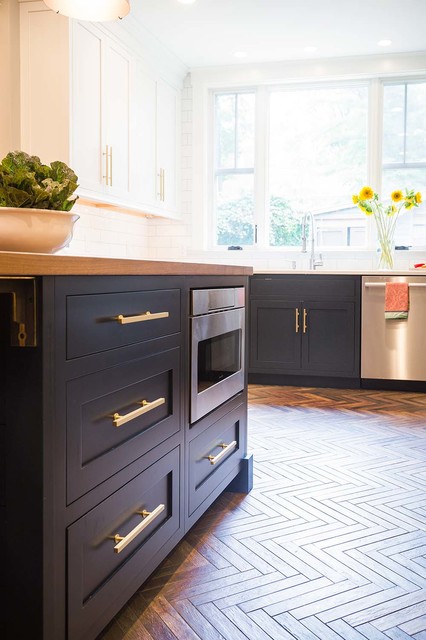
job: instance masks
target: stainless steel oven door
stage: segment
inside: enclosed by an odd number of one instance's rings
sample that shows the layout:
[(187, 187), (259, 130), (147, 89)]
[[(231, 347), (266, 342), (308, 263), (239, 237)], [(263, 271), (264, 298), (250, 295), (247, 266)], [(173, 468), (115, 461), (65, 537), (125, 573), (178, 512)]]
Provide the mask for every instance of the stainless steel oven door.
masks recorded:
[(191, 318), (191, 393), (190, 422), (193, 423), (239, 392), (244, 389), (244, 376), (245, 312), (244, 308), (229, 310)]

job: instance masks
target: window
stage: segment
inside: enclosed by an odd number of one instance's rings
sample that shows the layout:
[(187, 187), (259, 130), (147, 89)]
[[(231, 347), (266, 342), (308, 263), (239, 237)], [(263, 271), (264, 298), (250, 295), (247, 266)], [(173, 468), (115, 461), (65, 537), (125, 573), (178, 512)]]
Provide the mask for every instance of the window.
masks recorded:
[[(315, 220), (316, 246), (322, 248), (374, 248), (374, 222), (352, 205), (352, 195), (367, 183), (384, 198), (395, 189), (413, 188), (426, 196), (426, 80), (382, 81), (377, 79), (371, 81), (272, 87), (260, 86), (256, 88), (214, 92), (214, 151), (213, 236), (215, 246), (224, 247), (232, 245), (284, 248), (301, 247), (301, 214), (311, 210)], [(396, 244), (417, 247), (426, 245), (426, 204), (403, 213), (397, 223)], [(371, 126), (378, 113), (383, 120), (383, 141), (381, 127)], [(373, 87), (383, 88), (383, 107), (380, 98), (381, 92)]]
[(254, 167), (255, 157), (254, 148), (255, 94), (250, 91), (240, 93), (220, 93), (215, 96), (215, 140), (216, 144), (215, 159), (215, 195), (216, 237), (218, 245), (250, 245), (254, 243)]
[(301, 245), (300, 212), (311, 211), (316, 220), (317, 246), (360, 246), (366, 243), (366, 218), (354, 207), (348, 207), (352, 193), (358, 192), (367, 177), (367, 139), (368, 87), (343, 87), (298, 89), (273, 91), (270, 96), (269, 139), (269, 205), (268, 209), (269, 239), (270, 246), (284, 246)]
[[(383, 156), (382, 189), (383, 199), (396, 189), (414, 189), (426, 195), (426, 81), (385, 84), (384, 88), (383, 129)], [(403, 208), (398, 220), (396, 232), (396, 243), (407, 246), (426, 246), (426, 212), (424, 203), (418, 208), (405, 212)]]

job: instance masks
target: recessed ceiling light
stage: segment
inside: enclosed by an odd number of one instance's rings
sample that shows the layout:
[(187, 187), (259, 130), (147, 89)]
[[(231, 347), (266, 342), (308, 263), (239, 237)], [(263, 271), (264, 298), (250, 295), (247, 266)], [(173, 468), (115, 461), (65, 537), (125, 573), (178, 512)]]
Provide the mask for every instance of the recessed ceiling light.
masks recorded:
[(313, 53), (317, 51), (317, 48), (318, 47), (310, 45), (312, 46), (308, 46), (304, 47), (304, 51), (307, 53)]
[(184, 4), (191, 4), (195, 3), (196, 0), (178, 0), (179, 3)]
[(378, 41), (377, 45), (384, 47), (390, 46), (392, 43), (392, 41), (388, 39), (385, 39)]
[(237, 51), (232, 55), (237, 58), (246, 58), (248, 54), (244, 51)]

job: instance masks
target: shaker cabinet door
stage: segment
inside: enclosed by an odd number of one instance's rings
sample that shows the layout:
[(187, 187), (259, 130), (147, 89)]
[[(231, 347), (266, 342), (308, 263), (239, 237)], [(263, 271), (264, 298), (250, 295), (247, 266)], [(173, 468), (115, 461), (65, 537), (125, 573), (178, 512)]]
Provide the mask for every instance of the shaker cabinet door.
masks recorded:
[(250, 341), (250, 370), (263, 371), (296, 370), (301, 368), (301, 343), (302, 327), (300, 315), (300, 301), (296, 300), (283, 301), (279, 300), (252, 300), (250, 307), (251, 336)]
[(79, 184), (82, 189), (98, 193), (104, 191), (104, 165), (102, 152), (103, 136), (102, 101), (102, 86), (101, 79), (103, 43), (100, 34), (81, 23), (75, 22), (73, 26), (72, 37), (72, 87), (71, 91), (72, 107), (72, 144), (71, 163), (79, 179)]
[(130, 73), (131, 63), (129, 55), (114, 43), (106, 42), (104, 49), (103, 80), (104, 91), (103, 102), (103, 108), (105, 119), (105, 127), (104, 150), (106, 162), (106, 189), (107, 193), (125, 200), (129, 199), (129, 155), (130, 123), (129, 116), (130, 94)]
[(355, 333), (355, 304), (351, 302), (330, 302), (326, 301), (316, 302), (302, 302), (302, 314), (305, 319), (305, 331), (302, 349), (302, 366), (304, 370), (317, 374), (332, 375), (343, 375), (352, 376), (357, 374), (357, 359)]
[(157, 161), (158, 199), (160, 206), (169, 212), (176, 212), (177, 206), (177, 183), (178, 149), (177, 145), (178, 137), (178, 92), (172, 87), (160, 79), (157, 83)]

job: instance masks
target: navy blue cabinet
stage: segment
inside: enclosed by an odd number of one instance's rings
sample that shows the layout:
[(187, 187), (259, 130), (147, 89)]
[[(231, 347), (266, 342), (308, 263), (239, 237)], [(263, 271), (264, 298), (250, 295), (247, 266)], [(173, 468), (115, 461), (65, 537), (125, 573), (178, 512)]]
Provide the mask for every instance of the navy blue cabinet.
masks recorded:
[[(229, 483), (246, 478), (247, 387), (194, 424), (189, 424), (190, 289), (206, 287), (247, 287), (247, 276), (187, 276), (45, 276), (32, 279), (32, 298), (37, 300), (34, 328), (37, 340), (22, 348), (11, 344), (10, 314), (13, 307), (11, 294), (0, 294), (0, 361), (0, 524), (7, 533), (0, 585), (5, 592), (0, 599), (0, 637), (13, 637), (22, 612), (33, 637), (42, 640), (93, 640)], [(229, 441), (229, 452), (222, 447)]]
[(328, 384), (337, 378), (337, 384), (359, 385), (360, 343), (360, 284), (358, 276), (298, 275), (259, 275), (252, 276), (250, 286), (250, 333), (249, 378), (250, 382), (293, 384)]

